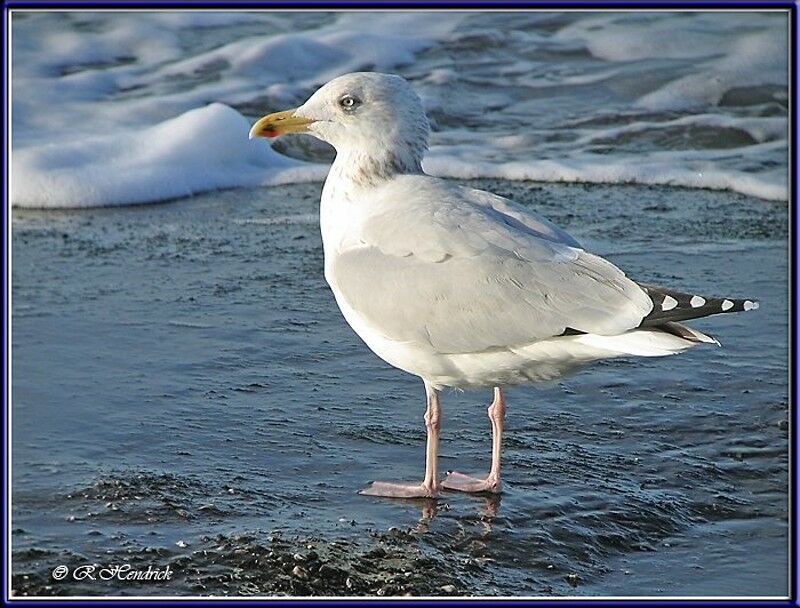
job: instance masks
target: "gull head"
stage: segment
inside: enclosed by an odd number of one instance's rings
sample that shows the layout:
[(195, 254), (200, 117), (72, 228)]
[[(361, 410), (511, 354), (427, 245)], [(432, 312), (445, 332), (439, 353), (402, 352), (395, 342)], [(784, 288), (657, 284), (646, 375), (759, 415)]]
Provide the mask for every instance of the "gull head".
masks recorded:
[(399, 76), (372, 72), (361, 72), (343, 75), (332, 80), (320, 88), (303, 104), (297, 108), (267, 115), (256, 122), (250, 132), (250, 138), (259, 137), (274, 138), (287, 133), (308, 133), (334, 146), (338, 155), (369, 157), (375, 162), (392, 165), (395, 171), (419, 171), (423, 153), (427, 150), (429, 126), (421, 100), (406, 80)]

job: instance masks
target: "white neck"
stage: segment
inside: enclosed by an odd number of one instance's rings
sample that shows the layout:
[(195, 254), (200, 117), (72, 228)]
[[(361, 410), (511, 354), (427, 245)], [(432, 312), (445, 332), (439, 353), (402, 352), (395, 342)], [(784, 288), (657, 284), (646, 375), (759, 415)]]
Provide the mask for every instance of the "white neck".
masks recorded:
[(344, 186), (348, 188), (363, 188), (377, 185), (398, 175), (422, 173), (421, 160), (423, 150), (419, 150), (409, 147), (382, 146), (379, 148), (373, 147), (369, 150), (359, 146), (348, 146), (337, 150), (337, 154), (328, 176), (328, 180), (337, 180)]
[(383, 147), (376, 155), (373, 149), (369, 154), (355, 147), (337, 151), (337, 155), (332, 165), (322, 191), (320, 211), (320, 223), (326, 264), (337, 251), (352, 245), (349, 235), (357, 235), (361, 223), (371, 212), (371, 191), (401, 175), (423, 173), (420, 160), (412, 154), (391, 154)]

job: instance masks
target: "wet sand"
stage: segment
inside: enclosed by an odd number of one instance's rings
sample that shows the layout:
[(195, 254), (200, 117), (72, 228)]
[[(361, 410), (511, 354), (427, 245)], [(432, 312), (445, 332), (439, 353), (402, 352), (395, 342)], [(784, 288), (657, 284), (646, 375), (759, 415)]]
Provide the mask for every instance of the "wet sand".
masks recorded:
[[(758, 312), (699, 320), (693, 326), (717, 336), (723, 347), (699, 347), (674, 358), (607, 361), (550, 387), (510, 389), (504, 468), (507, 490), (499, 499), (448, 494), (437, 502), (384, 500), (359, 496), (356, 492), (372, 479), (416, 479), (422, 472), (424, 452), (423, 393), (420, 381), (391, 368), (369, 352), (344, 322), (324, 281), (317, 221), (319, 184), (219, 192), (159, 205), (69, 212), (13, 212), (13, 589), (18, 595), (533, 595), (784, 595), (787, 586), (788, 366), (787, 207), (733, 194), (659, 187), (554, 185), (484, 180), (473, 184), (531, 205), (573, 233), (588, 249), (608, 257), (638, 280), (710, 295), (753, 297), (762, 303)], [(486, 391), (445, 393), (441, 468), (477, 473), (488, 466), (490, 443)], [(59, 565), (129, 564), (138, 569), (171, 567), (175, 575), (167, 582), (55, 581), (50, 573)]]

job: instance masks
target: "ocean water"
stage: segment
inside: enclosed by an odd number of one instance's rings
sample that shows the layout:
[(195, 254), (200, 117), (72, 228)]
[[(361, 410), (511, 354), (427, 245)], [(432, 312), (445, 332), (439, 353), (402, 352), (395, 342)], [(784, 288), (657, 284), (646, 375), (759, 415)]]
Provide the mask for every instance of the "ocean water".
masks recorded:
[(75, 207), (152, 202), (220, 188), (318, 180), (324, 175), (329, 149), (304, 138), (278, 148), (304, 164), (273, 154), (265, 141), (245, 142), (249, 122), (267, 112), (299, 105), (321, 84), (342, 73), (359, 70), (395, 71), (409, 79), (423, 99), (434, 129), (426, 170), (445, 177), (663, 185), (729, 190), (768, 200), (787, 200), (787, 30), (786, 12), (621, 12), (445, 12), (244, 13), (18, 13), (12, 18), (12, 203), (26, 207)]
[[(14, 15), (12, 209), (12, 520), (13, 590), (26, 595), (557, 595), (782, 596), (788, 585), (788, 212), (786, 197), (785, 17), (779, 14), (576, 14), (522, 13), (360, 14), (272, 13), (46, 14)], [(423, 96), (435, 129), (427, 169), (530, 205), (639, 280), (706, 294), (757, 298), (762, 306), (752, 313), (712, 317), (692, 323), (721, 341), (666, 359), (610, 360), (552, 386), (511, 388), (503, 462), (506, 490), (499, 498), (446, 493), (438, 502), (363, 498), (356, 492), (372, 479), (417, 480), (424, 466), (424, 395), (420, 381), (386, 365), (368, 350), (342, 319), (323, 277), (317, 203), (330, 151), (308, 139), (248, 142), (247, 128), (262, 113), (298, 104), (320, 83), (343, 71), (372, 68), (405, 74)], [(489, 458), (488, 390), (443, 395), (442, 469), (485, 471)], [(169, 582), (53, 579), (52, 570), (90, 565), (172, 568)]]

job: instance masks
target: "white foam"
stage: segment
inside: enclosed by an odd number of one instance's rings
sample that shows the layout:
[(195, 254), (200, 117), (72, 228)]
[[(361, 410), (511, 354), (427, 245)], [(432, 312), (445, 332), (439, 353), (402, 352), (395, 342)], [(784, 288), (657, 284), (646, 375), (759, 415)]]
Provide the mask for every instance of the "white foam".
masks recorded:
[[(344, 72), (365, 69), (396, 71), (413, 78), (436, 128), (427, 169), (442, 176), (665, 185), (729, 190), (772, 200), (788, 200), (786, 98), (773, 86), (786, 83), (786, 18), (778, 14), (696, 13), (520, 14), (358, 12), (311, 14), (194, 11), (147, 13), (36, 13), (13, 21), (12, 128), (14, 204), (43, 206), (104, 205), (162, 200), (205, 189), (324, 178), (325, 168), (292, 162), (271, 151), (265, 142), (240, 142), (234, 135), (247, 121), (232, 109), (208, 104), (218, 101), (257, 113), (300, 104), (318, 85)], [(764, 109), (747, 101), (731, 111), (718, 104), (742, 86), (750, 94), (774, 95), (776, 103)], [(189, 135), (175, 127), (205, 122), (206, 130)]]
[(434, 151), (423, 163), (425, 170), (436, 176), (464, 179), (487, 178), (573, 183), (661, 185), (714, 190), (726, 190), (767, 200), (787, 201), (788, 184), (777, 182), (773, 176), (766, 177), (740, 172), (717, 169), (696, 170), (686, 164), (679, 165), (654, 159), (648, 161), (635, 157), (615, 157), (613, 161), (604, 161), (586, 156), (578, 158), (549, 159), (495, 163), (470, 161)]
[(740, 117), (706, 113), (700, 113), (662, 121), (634, 121), (620, 127), (614, 127), (589, 131), (583, 137), (579, 139), (580, 143), (590, 143), (597, 140), (605, 140), (614, 139), (624, 135), (643, 133), (647, 131), (662, 131), (672, 129), (703, 127), (716, 130), (731, 129), (742, 131), (751, 137), (757, 142), (784, 140), (787, 134), (785, 118), (779, 117), (766, 117), (752, 116)]
[(638, 14), (621, 12), (595, 16), (575, 22), (557, 31), (555, 39), (582, 43), (594, 57), (614, 62), (635, 61), (652, 58), (663, 58), (667, 59), (707, 57), (726, 43), (725, 32), (718, 21), (715, 28), (702, 28), (703, 17), (700, 13), (691, 24), (680, 13)]
[(265, 141), (248, 141), (249, 123), (241, 114), (223, 104), (211, 104), (146, 129), (118, 133), (68, 143), (34, 146), (14, 153), (11, 178), (11, 201), (13, 206), (43, 208), (68, 208), (117, 205), (156, 201), (186, 196), (213, 189), (322, 180), (328, 167), (293, 160), (277, 154)]
[(637, 104), (650, 110), (682, 110), (717, 104), (727, 92), (737, 87), (749, 87), (767, 84), (784, 86), (787, 81), (787, 29), (784, 15), (776, 14), (729, 13), (715, 14), (656, 13), (644, 14), (614, 13), (580, 20), (561, 29), (554, 37), (560, 41), (581, 44), (596, 58), (616, 63), (648, 60), (695, 60), (691, 73), (668, 81), (657, 89), (643, 94)]
[[(271, 85), (291, 83), (294, 95), (299, 91), (312, 92), (314, 88), (341, 74), (366, 69), (387, 70), (412, 63), (416, 54), (434, 44), (436, 36), (443, 36), (458, 24), (464, 15), (450, 14), (446, 18), (441, 15), (384, 13), (344, 14), (338, 15), (335, 23), (309, 32), (278, 34), (270, 36), (254, 36), (238, 40), (176, 62), (171, 62), (152, 72), (144, 73), (128, 82), (129, 86), (140, 86), (156, 81), (178, 77), (221, 66), (225, 78), (220, 82), (207, 82), (193, 89), (190, 96), (202, 95), (229, 102), (250, 100)], [(287, 78), (286, 66), (292, 66)]]
[[(131, 14), (123, 18), (93, 13), (73, 14), (76, 29), (64, 28), (55, 15), (35, 15), (24, 23), (26, 35), (14, 37), (12, 205), (32, 207), (79, 207), (151, 202), (188, 195), (210, 189), (324, 179), (326, 167), (294, 161), (275, 153), (265, 141), (248, 142), (248, 121), (232, 108), (208, 101), (246, 102), (266, 93), (288, 100), (338, 74), (372, 65), (379, 70), (412, 62), (415, 54), (433, 44), (433, 35), (445, 35), (464, 17), (455, 14), (435, 16), (413, 13), (339, 14), (334, 23), (305, 33), (250, 36), (207, 51), (183, 57), (175, 29), (223, 27), (254, 21), (275, 21), (270, 14), (199, 12)], [(210, 69), (220, 69), (225, 77), (203, 81), (195, 86), (180, 86), (187, 76)], [(285, 67), (291, 65), (290, 84)]]
[(761, 32), (739, 36), (726, 55), (720, 59), (704, 62), (696, 73), (677, 79), (652, 92), (642, 96), (638, 102), (639, 106), (652, 110), (683, 110), (719, 104), (725, 94), (736, 88), (752, 87), (764, 85), (786, 86), (788, 72), (787, 68), (786, 43), (785, 31), (778, 30)]

